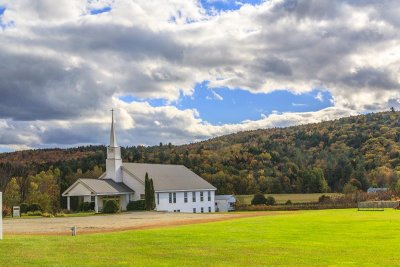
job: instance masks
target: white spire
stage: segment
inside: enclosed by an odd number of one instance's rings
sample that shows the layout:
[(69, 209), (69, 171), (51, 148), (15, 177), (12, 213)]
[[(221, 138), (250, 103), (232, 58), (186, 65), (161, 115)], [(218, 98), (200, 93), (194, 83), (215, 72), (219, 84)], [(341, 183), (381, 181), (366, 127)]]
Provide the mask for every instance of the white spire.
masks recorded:
[(114, 111), (113, 109), (111, 110), (112, 114), (112, 121), (111, 125), (110, 140), (110, 145), (108, 146), (113, 147), (117, 147), (117, 143), (116, 138), (114, 126), (114, 121), (113, 117)]

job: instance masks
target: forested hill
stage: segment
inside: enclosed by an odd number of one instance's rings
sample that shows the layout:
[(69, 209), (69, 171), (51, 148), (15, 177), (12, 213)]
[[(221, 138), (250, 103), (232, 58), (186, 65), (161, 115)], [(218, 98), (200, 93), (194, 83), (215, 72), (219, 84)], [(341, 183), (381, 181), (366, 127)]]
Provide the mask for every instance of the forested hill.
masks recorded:
[[(364, 190), (371, 186), (378, 187), (396, 187), (398, 178), (400, 178), (400, 112), (384, 112), (343, 118), (338, 120), (285, 128), (266, 129), (236, 133), (188, 145), (177, 146), (166, 144), (150, 147), (124, 147), (122, 151), (124, 161), (137, 162), (183, 164), (216, 186), (219, 193), (251, 194), (259, 191), (269, 193), (314, 192), (330, 191), (335, 192), (350, 191), (358, 188)], [(78, 178), (84, 176), (95, 177), (105, 169), (105, 146), (91, 146), (64, 150), (56, 149), (26, 151), (0, 154), (0, 163), (11, 162), (12, 165), (24, 165), (26, 169), (21, 175), (31, 175), (50, 168), (60, 170), (58, 179), (61, 192)]]

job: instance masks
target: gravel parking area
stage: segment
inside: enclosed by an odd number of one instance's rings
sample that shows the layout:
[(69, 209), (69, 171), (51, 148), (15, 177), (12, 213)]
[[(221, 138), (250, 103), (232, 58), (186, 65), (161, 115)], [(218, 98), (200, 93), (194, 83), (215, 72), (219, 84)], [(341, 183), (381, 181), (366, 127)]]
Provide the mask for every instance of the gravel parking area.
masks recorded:
[(152, 228), (168, 226), (219, 221), (237, 218), (246, 217), (258, 216), (271, 214), (271, 212), (235, 213), (224, 214), (218, 213), (195, 213), (178, 213), (156, 212), (126, 212), (126, 213), (111, 215), (97, 215), (81, 217), (36, 218), (29, 218), (7, 219), (3, 221), (4, 234), (41, 234), (66, 235), (71, 234), (71, 227), (76, 225), (78, 233), (93, 233), (108, 232), (126, 230)]

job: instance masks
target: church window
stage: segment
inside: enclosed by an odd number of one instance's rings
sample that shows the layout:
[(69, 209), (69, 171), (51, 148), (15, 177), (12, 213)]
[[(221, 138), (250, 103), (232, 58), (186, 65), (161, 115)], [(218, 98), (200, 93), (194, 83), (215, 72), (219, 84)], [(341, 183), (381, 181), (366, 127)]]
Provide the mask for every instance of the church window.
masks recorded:
[(208, 201), (211, 201), (211, 191), (208, 191)]
[(193, 213), (196, 213), (196, 208), (193, 208)]
[(188, 201), (188, 193), (186, 192), (184, 192), (184, 202), (187, 203)]
[(204, 209), (205, 208), (201, 207), (201, 213), (204, 213)]
[(145, 194), (140, 194), (140, 199), (143, 200), (145, 199)]
[(91, 196), (91, 202), (95, 202), (95, 196)]
[(211, 207), (208, 207), (208, 212), (211, 212)]
[(192, 202), (196, 202), (196, 192), (192, 192)]
[(160, 197), (158, 192), (157, 195), (157, 204), (159, 204), (160, 198), (159, 200)]
[(169, 203), (172, 203), (172, 193), (169, 193)]
[(204, 201), (204, 194), (203, 193), (205, 192), (200, 192), (200, 200), (201, 202)]
[(173, 203), (176, 203), (176, 193), (174, 191), (173, 196)]

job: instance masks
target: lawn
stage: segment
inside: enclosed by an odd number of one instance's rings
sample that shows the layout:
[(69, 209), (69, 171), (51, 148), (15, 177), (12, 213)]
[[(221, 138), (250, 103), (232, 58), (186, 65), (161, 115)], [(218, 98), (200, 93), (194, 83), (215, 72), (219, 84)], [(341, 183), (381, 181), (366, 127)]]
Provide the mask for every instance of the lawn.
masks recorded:
[[(306, 194), (300, 193), (302, 194), (265, 194), (265, 197), (271, 196), (275, 198), (275, 199), (278, 204), (283, 204), (287, 202), (285, 201), (291, 200), (292, 203), (302, 203), (313, 202), (317, 202), (320, 196), (325, 195), (329, 196), (333, 196), (342, 195), (338, 193), (310, 193)], [(238, 195), (234, 196), (236, 197), (240, 204), (250, 204), (252, 199), (255, 195)]]
[(80, 266), (87, 265), (114, 266), (118, 265), (157, 266), (290, 266), (398, 266), (400, 262), (398, 247), (400, 243), (400, 211), (388, 210), (381, 212), (359, 212), (353, 209), (341, 210), (306, 211), (292, 212), (276, 212), (269, 216), (246, 218), (226, 221), (146, 230), (75, 236), (6, 236), (0, 243), (0, 266), (41, 265), (53, 266), (57, 265)]

